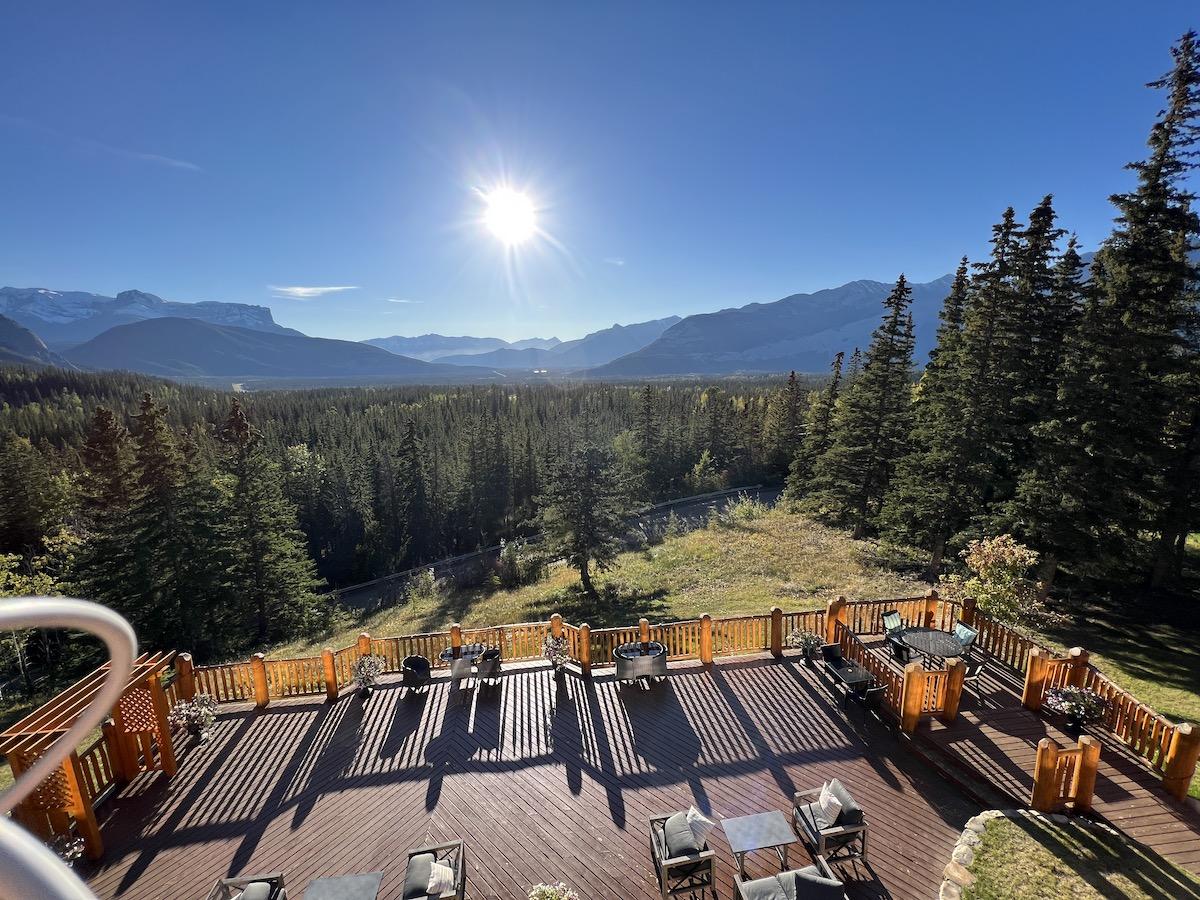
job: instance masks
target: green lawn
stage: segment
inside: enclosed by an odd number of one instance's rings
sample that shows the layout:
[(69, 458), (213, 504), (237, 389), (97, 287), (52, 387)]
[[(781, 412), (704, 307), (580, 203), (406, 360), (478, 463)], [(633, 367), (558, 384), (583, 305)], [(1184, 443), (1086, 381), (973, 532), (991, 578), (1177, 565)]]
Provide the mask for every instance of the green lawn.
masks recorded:
[(1102, 830), (1074, 824), (1058, 825), (1042, 820), (997, 818), (989, 821), (971, 870), (977, 881), (964, 892), (964, 900), (1129, 900), (1179, 899), (1200, 898), (1200, 880), (1147, 848)]
[(578, 587), (578, 574), (562, 565), (554, 567), (544, 581), (514, 590), (474, 589), (454, 592), (439, 602), (408, 603), (356, 621), (347, 620), (317, 638), (269, 648), (271, 656), (305, 655), (327, 646), (348, 646), (360, 630), (381, 636), (441, 630), (456, 621), (467, 627), (544, 620), (557, 611), (569, 622), (597, 627), (635, 624), (642, 615), (655, 622), (695, 618), (706, 612), (713, 615), (765, 614), (776, 604), (789, 611), (820, 608), (839, 593), (852, 597), (913, 596), (929, 588), (915, 578), (913, 560), (890, 557), (875, 542), (850, 540), (845, 534), (777, 509), (733, 525), (717, 523), (636, 552), (622, 554), (614, 568), (595, 579), (602, 597), (592, 602)]

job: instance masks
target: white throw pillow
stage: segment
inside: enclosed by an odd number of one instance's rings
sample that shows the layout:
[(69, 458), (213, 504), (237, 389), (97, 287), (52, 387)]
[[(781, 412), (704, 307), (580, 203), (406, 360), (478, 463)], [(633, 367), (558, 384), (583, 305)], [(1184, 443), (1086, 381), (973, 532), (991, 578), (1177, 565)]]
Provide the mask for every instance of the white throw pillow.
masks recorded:
[(451, 891), (456, 887), (454, 870), (450, 867), (438, 862), (431, 863), (429, 882), (427, 890), (430, 895), (438, 896)]
[(842, 803), (831, 791), (828, 783), (825, 783), (822, 788), (818, 802), (822, 817), (831, 826), (835, 824), (842, 809)]
[(697, 846), (702, 847), (705, 845), (708, 835), (715, 826), (714, 822), (706, 817), (698, 810), (694, 806), (690, 806), (686, 816), (688, 824), (695, 838)]

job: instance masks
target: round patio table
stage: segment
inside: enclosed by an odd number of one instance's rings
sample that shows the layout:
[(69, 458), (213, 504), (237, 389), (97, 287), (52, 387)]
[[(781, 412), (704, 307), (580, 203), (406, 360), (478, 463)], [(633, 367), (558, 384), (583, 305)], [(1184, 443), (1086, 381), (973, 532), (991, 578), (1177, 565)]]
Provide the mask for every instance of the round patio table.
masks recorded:
[(930, 628), (917, 627), (905, 629), (900, 636), (903, 643), (928, 658), (943, 658), (960, 657), (963, 653), (962, 642), (952, 633)]

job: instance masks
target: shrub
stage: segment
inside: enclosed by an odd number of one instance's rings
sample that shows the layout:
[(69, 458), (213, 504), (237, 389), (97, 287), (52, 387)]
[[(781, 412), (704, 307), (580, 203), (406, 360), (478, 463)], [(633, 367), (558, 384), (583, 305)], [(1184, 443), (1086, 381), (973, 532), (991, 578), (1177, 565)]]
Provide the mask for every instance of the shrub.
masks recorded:
[(560, 881), (556, 884), (537, 884), (529, 891), (528, 900), (579, 900), (579, 895)]
[(664, 536), (668, 538), (677, 537), (687, 533), (682, 521), (676, 514), (673, 508), (668, 515), (664, 531)]
[(383, 656), (372, 654), (360, 657), (354, 664), (352, 668), (354, 681), (361, 687), (371, 687), (375, 685), (379, 676), (386, 671), (387, 663)]
[(433, 568), (429, 568), (415, 574), (409, 579), (406, 589), (406, 595), (408, 602), (421, 602), (438, 603), (445, 599), (449, 592), (449, 584), (447, 579), (438, 579)]
[(543, 643), (543, 655), (554, 667), (560, 667), (566, 664), (570, 659), (568, 639), (564, 636), (556, 638), (552, 634), (547, 634)]
[(1075, 687), (1063, 687), (1048, 690), (1044, 699), (1044, 707), (1052, 711), (1063, 715), (1070, 721), (1082, 725), (1086, 725), (1100, 720), (1106, 711), (1106, 702), (1100, 695), (1091, 690)]
[(206, 741), (210, 730), (215, 722), (217, 702), (210, 694), (201, 692), (196, 694), (191, 701), (180, 701), (172, 709), (168, 718), (169, 724), (176, 727), (183, 727), (191, 731), (198, 732), (201, 742)]
[(789, 648), (800, 649), (805, 657), (812, 657), (824, 642), (822, 637), (813, 633), (799, 629), (795, 629), (787, 635), (786, 644)]
[(501, 541), (501, 550), (497, 561), (496, 576), (500, 586), (510, 589), (536, 582), (545, 577), (549, 561), (546, 553), (524, 540)]
[(1047, 608), (1040, 596), (1036, 585), (1028, 574), (1040, 559), (1035, 551), (1018, 542), (1009, 533), (972, 542), (959, 554), (972, 574), (967, 579), (957, 575), (943, 576), (941, 582), (949, 599), (975, 598), (981, 609), (997, 620), (1007, 624), (1040, 627), (1054, 624), (1063, 617)]

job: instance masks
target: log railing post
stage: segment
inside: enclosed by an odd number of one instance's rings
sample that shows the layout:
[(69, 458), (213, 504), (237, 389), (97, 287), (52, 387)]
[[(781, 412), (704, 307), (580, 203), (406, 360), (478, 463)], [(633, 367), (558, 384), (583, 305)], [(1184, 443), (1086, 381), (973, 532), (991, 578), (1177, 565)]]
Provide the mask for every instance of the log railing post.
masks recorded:
[(1087, 677), (1089, 654), (1086, 650), (1080, 647), (1076, 647), (1069, 650), (1068, 657), (1070, 667), (1067, 682), (1070, 686), (1080, 688), (1084, 686)]
[(358, 635), (357, 642), (357, 652), (360, 658), (366, 656), (371, 655), (372, 650), (371, 643), (371, 636), (365, 632)]
[(1061, 748), (1049, 737), (1041, 739), (1037, 747), (1031, 805), (1036, 812), (1049, 813), (1056, 811), (1059, 805), (1059, 787), (1057, 782), (1058, 770), (1058, 759)]
[(1163, 787), (1177, 799), (1183, 800), (1187, 797), (1190, 784), (1196, 772), (1197, 763), (1200, 759), (1200, 729), (1195, 724), (1184, 722), (1176, 726), (1163, 764)]
[(912, 734), (916, 729), (922, 711), (925, 685), (925, 671), (921, 663), (917, 662), (908, 663), (904, 670), (901, 699), (901, 726), (903, 731), (908, 734)]
[(338, 696), (338, 686), (335, 665), (334, 651), (330, 648), (325, 648), (322, 652), (322, 660), (323, 674), (327, 698), (330, 702), (336, 700)]
[(590, 625), (586, 622), (578, 627), (578, 659), (582, 672), (584, 676), (591, 676), (591, 656)]
[(268, 706), (269, 700), (269, 693), (264, 654), (260, 652), (254, 654), (251, 661), (256, 706), (260, 708)]
[(783, 654), (783, 645), (784, 641), (783, 628), (783, 612), (780, 607), (776, 606), (771, 609), (771, 618), (770, 649), (773, 656), (777, 659), (781, 658)]
[(1025, 708), (1035, 712), (1041, 709), (1047, 666), (1047, 660), (1045, 652), (1036, 647), (1029, 650), (1025, 681), (1022, 696), (1022, 703)]
[(923, 626), (930, 629), (934, 626), (939, 598), (937, 590), (931, 589), (925, 593), (924, 603)]
[(462, 629), (460, 623), (453, 623), (450, 627), (450, 634), (452, 655), (455, 660), (461, 658), (462, 642)]
[(713, 650), (713, 642), (712, 619), (710, 615), (706, 613), (700, 617), (700, 660), (703, 665), (708, 666), (712, 664), (714, 655)]
[(103, 856), (103, 842), (94, 810), (94, 800), (84, 789), (85, 782), (80, 761), (77, 753), (72, 752), (62, 764), (62, 768), (71, 802), (71, 812), (75, 819), (75, 825), (78, 835), (83, 838), (85, 851), (89, 859), (98, 860)]
[(188, 653), (181, 653), (176, 656), (175, 665), (177, 695), (180, 700), (192, 701), (195, 696), (194, 668), (192, 656)]
[(169, 716), (169, 704), (162, 683), (162, 672), (150, 676), (146, 683), (155, 715), (160, 767), (166, 777), (173, 777), (178, 769), (174, 751)]
[(953, 658), (947, 661), (947, 669), (943, 707), (939, 715), (940, 720), (944, 723), (949, 724), (955, 721), (960, 703), (966, 671), (966, 663), (960, 658)]
[(557, 639), (562, 637), (563, 631), (563, 621), (561, 615), (558, 613), (553, 613), (550, 618), (550, 628), (552, 637)]
[(1074, 806), (1076, 812), (1091, 811), (1092, 801), (1098, 770), (1100, 754), (1100, 743), (1092, 736), (1082, 736), (1077, 743), (1081, 751), (1076, 766), (1073, 790)]
[(976, 598), (970, 597), (964, 597), (962, 600), (962, 607), (960, 615), (960, 621), (967, 626), (975, 627), (977, 603)]
[(828, 601), (825, 622), (825, 644), (833, 644), (837, 641), (836, 626), (840, 620), (844, 625), (846, 618), (846, 598), (841, 595), (832, 600)]
[(639, 639), (644, 644), (649, 642), (650, 638), (650, 624), (647, 618), (643, 617), (639, 619)]

